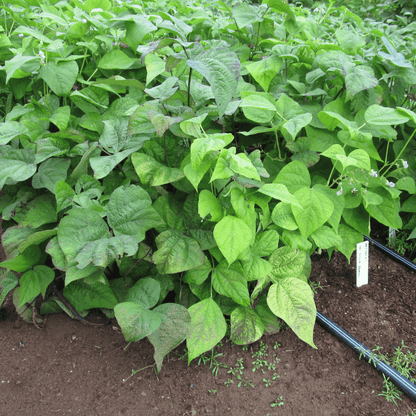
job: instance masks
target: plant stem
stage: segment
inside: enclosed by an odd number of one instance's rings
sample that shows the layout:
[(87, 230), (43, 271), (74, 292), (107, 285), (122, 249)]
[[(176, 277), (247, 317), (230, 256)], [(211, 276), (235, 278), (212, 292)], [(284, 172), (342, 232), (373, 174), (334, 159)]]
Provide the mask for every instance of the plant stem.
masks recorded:
[(190, 68), (190, 70), (188, 80), (188, 107), (190, 107), (190, 96), (191, 98), (190, 91), (191, 84), (192, 70), (194, 69)]

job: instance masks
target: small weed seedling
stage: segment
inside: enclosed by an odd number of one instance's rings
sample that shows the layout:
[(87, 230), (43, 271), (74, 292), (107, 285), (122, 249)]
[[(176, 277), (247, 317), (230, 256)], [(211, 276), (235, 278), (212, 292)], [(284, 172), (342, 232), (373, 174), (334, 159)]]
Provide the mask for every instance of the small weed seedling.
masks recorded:
[(255, 387), (252, 381), (253, 380), (248, 379), (248, 377), (244, 377), (244, 379), (241, 375), (237, 375), (237, 379), (239, 380), (238, 387), (244, 386), (242, 387), (246, 388), (250, 387), (249, 386), (253, 388)]
[(217, 390), (208, 390), (209, 393), (213, 395), (217, 394)]
[(280, 407), (284, 405), (284, 402), (282, 396), (281, 396), (274, 401), (269, 405), (273, 408), (278, 407)]

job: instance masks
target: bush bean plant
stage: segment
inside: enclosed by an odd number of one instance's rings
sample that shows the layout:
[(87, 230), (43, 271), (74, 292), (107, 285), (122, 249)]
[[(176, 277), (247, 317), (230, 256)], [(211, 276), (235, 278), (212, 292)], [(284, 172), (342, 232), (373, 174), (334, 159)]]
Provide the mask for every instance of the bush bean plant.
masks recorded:
[(94, 308), (117, 320), (128, 343), (147, 337), (155, 348), (155, 361), (159, 372), (166, 354), (186, 339), (189, 362), (220, 342), (228, 329), (233, 343), (248, 344), (279, 330), (281, 319), (312, 348), (316, 309), (308, 279), (311, 268), (310, 255), (317, 250), (340, 251), (349, 259), (363, 233), (370, 234), (370, 218), (394, 229), (415, 227), (415, 108), (414, 23), (396, 27), (360, 17), (344, 6), (322, 5), (314, 11), (276, 0), (266, 0), (261, 4), (231, 1), (7, 0), (0, 12), (0, 143), (0, 211), (5, 232), (1, 241), (7, 256), (2, 266), (0, 305), (11, 290), (16, 308), (25, 320), (41, 321), (40, 315), (69, 308), (55, 293), (59, 289), (81, 317)]

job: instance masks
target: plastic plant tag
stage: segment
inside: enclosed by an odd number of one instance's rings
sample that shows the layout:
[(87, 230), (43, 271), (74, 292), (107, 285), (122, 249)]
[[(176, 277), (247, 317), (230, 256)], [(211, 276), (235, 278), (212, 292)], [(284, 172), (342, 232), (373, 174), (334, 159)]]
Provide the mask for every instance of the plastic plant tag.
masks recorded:
[(357, 287), (359, 287), (368, 284), (368, 274), (369, 252), (369, 241), (365, 241), (357, 244), (356, 267), (356, 283)]

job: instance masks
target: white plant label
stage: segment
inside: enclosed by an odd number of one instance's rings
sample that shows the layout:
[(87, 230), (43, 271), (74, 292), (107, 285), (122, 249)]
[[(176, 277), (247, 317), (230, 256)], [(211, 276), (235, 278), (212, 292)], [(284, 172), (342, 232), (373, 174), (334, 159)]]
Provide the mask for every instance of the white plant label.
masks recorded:
[(368, 274), (369, 252), (369, 241), (365, 241), (357, 244), (356, 259), (356, 283), (357, 287), (359, 287), (368, 284)]

